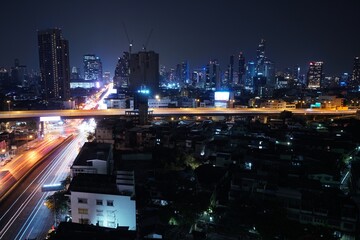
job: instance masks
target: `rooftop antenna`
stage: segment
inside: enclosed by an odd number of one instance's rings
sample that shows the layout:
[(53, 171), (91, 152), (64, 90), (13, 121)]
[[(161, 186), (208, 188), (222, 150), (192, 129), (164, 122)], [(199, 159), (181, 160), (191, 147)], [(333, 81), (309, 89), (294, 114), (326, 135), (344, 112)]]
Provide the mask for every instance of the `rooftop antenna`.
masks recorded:
[(151, 29), (146, 41), (144, 45), (143, 46), (142, 50), (146, 52), (146, 49), (151, 36), (153, 31), (153, 29)]

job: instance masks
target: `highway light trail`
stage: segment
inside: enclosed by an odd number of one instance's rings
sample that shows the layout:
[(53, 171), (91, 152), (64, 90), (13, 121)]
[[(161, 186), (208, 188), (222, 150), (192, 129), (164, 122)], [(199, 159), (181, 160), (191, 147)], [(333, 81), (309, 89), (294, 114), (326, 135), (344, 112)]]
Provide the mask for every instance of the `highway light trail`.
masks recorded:
[[(11, 206), (6, 212), (0, 219), (0, 221), (2, 220), (20, 199), (25, 195), (26, 191), (30, 190), (32, 186), (34, 189), (30, 191), (30, 193), (26, 198), (24, 201), (16, 211), (15, 214), (10, 217), (9, 221), (8, 221), (0, 232), (0, 239), (4, 239), (3, 238), (6, 233), (11, 227), (13, 223), (17, 220), (20, 215), (28, 206), (35, 195), (40, 192), (41, 187), (45, 182), (48, 177), (52, 174), (52, 172), (59, 168), (59, 166), (61, 166), (62, 161), (53, 161), (52, 163), (40, 172), (26, 188), (17, 198)], [(42, 204), (44, 197), (46, 193), (43, 193), (41, 198), (41, 204)], [(34, 212), (34, 209), (39, 209), (39, 200), (35, 207), (33, 210)], [(19, 231), (20, 234), (23, 231)], [(15, 238), (18, 239), (23, 239), (21, 238)]]

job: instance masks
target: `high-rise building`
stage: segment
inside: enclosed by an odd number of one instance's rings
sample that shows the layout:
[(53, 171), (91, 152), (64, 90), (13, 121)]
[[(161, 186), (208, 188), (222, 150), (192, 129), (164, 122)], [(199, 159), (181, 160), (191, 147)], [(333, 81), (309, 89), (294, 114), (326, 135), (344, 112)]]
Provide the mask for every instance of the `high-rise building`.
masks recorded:
[(319, 61), (313, 61), (309, 63), (309, 67), (307, 75), (307, 87), (310, 89), (315, 89), (320, 88), (323, 75), (323, 62)]
[(38, 42), (39, 58), (41, 77), (41, 92), (42, 96), (46, 99), (61, 100), (68, 100), (70, 97), (70, 77), (69, 54), (69, 48), (68, 41), (62, 37), (62, 33), (60, 29), (48, 29), (46, 30), (38, 31)]
[(15, 62), (14, 67), (11, 68), (11, 73), (12, 85), (27, 85), (26, 82), (27, 69), (25, 65), (20, 65), (20, 63), (18, 59), (15, 59), (14, 64)]
[(217, 89), (220, 89), (220, 67), (217, 61), (218, 60), (212, 60), (207, 64), (206, 69), (205, 90), (211, 90), (213, 91)]
[(246, 66), (246, 75), (245, 82), (244, 86), (248, 88), (252, 88), (253, 86), (253, 79), (256, 74), (256, 67), (255, 62), (251, 61), (249, 61)]
[(102, 70), (102, 63), (100, 58), (93, 54), (88, 54), (83, 56), (84, 76), (84, 80), (89, 81), (97, 81), (102, 83), (103, 78), (102, 80), (103, 75)]
[(257, 75), (264, 75), (264, 71), (265, 55), (265, 39), (261, 39), (260, 43), (259, 44), (257, 49), (256, 60), (256, 71)]
[(244, 57), (242, 52), (239, 53), (238, 62), (238, 84), (241, 85), (245, 85), (244, 81), (243, 77), (244, 78), (246, 70), (245, 57)]
[(185, 61), (180, 64), (177, 64), (176, 69), (176, 78), (181, 87), (183, 85), (189, 84), (190, 80), (189, 67), (188, 61)]
[(152, 95), (158, 92), (159, 86), (159, 79), (160, 81), (159, 72), (159, 55), (153, 51), (142, 51), (137, 53), (131, 54), (130, 63), (130, 68), (129, 89), (134, 92), (138, 91), (137, 90), (146, 88), (146, 89), (150, 90), (150, 94)]
[(234, 70), (233, 72), (234, 68), (234, 55), (231, 55), (230, 58), (230, 62), (228, 72), (229, 70), (229, 84), (230, 86), (234, 86)]
[(118, 58), (118, 62), (116, 67), (115, 70), (113, 81), (114, 83), (114, 88), (128, 88), (129, 83), (130, 71), (130, 57), (129, 52), (123, 52), (123, 56)]
[(354, 88), (358, 88), (360, 85), (360, 59), (358, 56), (354, 58), (353, 70), (352, 73), (351, 80), (349, 84), (350, 87)]

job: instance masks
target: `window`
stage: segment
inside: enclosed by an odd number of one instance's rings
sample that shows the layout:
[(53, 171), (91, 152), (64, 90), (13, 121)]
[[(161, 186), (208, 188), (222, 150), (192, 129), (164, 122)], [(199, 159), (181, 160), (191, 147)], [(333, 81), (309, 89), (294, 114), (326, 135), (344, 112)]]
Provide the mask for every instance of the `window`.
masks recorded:
[(88, 214), (88, 209), (83, 208), (79, 208), (78, 210), (78, 214)]
[(98, 210), (96, 210), (96, 215), (99, 216), (103, 216), (103, 210), (96, 209)]
[(87, 199), (85, 198), (78, 198), (78, 203), (87, 204)]
[(79, 221), (80, 224), (89, 224), (90, 223), (89, 219), (84, 218), (80, 218)]
[(107, 206), (114, 206), (114, 203), (113, 202), (115, 201), (111, 200), (107, 200)]
[(96, 201), (96, 205), (103, 205), (103, 200), (97, 199)]

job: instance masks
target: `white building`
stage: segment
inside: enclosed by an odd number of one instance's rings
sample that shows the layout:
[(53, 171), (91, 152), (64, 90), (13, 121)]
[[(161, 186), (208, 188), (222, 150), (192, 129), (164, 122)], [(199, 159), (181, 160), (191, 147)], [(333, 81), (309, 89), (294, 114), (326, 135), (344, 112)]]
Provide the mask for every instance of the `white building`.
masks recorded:
[(76, 223), (100, 225), (99, 226), (114, 228), (119, 227), (127, 227), (131, 230), (136, 230), (136, 204), (135, 197), (134, 176), (133, 172), (118, 171), (116, 176), (96, 174), (81, 174), (73, 178), (69, 188), (71, 205), (71, 210), (72, 221)]

